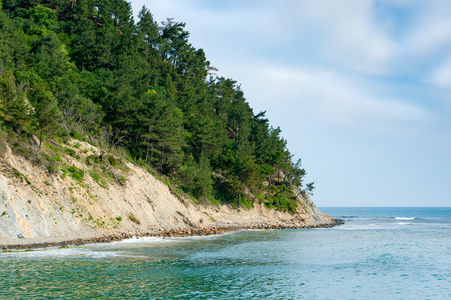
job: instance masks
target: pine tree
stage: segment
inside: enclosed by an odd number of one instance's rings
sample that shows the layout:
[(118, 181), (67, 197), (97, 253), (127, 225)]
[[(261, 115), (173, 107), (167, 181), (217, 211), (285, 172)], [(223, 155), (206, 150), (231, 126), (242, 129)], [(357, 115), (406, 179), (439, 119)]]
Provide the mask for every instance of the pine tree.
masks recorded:
[(35, 105), (34, 122), (34, 126), (39, 136), (39, 148), (43, 147), (42, 146), (42, 142), (45, 136), (45, 135), (50, 136), (55, 135), (59, 129), (58, 121), (61, 115), (58, 106), (57, 100), (50, 91), (40, 90), (35, 92), (34, 97)]

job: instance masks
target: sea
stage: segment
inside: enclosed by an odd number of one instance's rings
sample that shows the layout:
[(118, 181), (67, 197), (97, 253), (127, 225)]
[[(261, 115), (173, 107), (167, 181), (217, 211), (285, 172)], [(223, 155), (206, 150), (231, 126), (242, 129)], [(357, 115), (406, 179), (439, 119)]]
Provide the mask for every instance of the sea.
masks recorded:
[(252, 230), (205, 237), (171, 238), (134, 238), (118, 242), (66, 248), (52, 248), (30, 251), (0, 252), (0, 299), (446, 299), (451, 298), (451, 208), (344, 208), (322, 207), (322, 211), (334, 217), (345, 220), (345, 224), (334, 228), (320, 229)]

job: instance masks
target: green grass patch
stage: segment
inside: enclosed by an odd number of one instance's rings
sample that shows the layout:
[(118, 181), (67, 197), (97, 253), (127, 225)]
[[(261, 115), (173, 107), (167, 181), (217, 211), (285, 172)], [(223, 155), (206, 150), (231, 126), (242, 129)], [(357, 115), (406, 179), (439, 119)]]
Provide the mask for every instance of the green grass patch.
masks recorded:
[(219, 207), (221, 203), (219, 200), (213, 197), (209, 198), (210, 203), (213, 205), (214, 205), (219, 208)]
[(134, 222), (134, 223), (139, 225), (140, 224), (142, 223), (131, 213), (130, 212), (129, 217), (130, 221)]
[(75, 150), (72, 149), (67, 147), (64, 147), (63, 150), (65, 153), (75, 158), (76, 157), (76, 153)]
[(26, 182), (27, 184), (31, 185), (31, 181), (23, 174), (19, 171), (13, 167), (12, 168), (13, 176), (14, 176), (19, 179)]
[(240, 205), (242, 208), (247, 209), (248, 209), (248, 210), (253, 208), (254, 206), (254, 205), (253, 201), (244, 196), (241, 197)]
[(265, 207), (269, 209), (274, 209), (274, 208), (280, 211), (284, 211), (295, 212), (297, 211), (295, 204), (289, 199), (281, 197), (275, 197), (270, 196), (266, 197)]
[(68, 173), (75, 181), (81, 184), (83, 181), (84, 176), (85, 172), (84, 170), (80, 169), (75, 166), (71, 166), (67, 168), (63, 168), (60, 170), (64, 173), (62, 173), (62, 178), (65, 179)]
[(108, 186), (107, 182), (102, 174), (99, 173), (95, 170), (93, 169), (89, 171), (89, 173), (92, 179), (101, 187), (106, 189)]
[(47, 162), (47, 167), (46, 165), (47, 170), (50, 174), (54, 174), (58, 172), (59, 170), (59, 166), (57, 162), (54, 160), (52, 159)]
[(218, 221), (211, 216), (211, 215), (206, 212), (202, 212), (209, 217), (212, 222), (216, 222)]

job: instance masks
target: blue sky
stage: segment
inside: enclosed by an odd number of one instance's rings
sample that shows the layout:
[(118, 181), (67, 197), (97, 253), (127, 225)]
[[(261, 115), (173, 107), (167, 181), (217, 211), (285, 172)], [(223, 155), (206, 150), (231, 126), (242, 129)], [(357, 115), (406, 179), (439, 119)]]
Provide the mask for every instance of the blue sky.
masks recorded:
[(308, 174), (306, 180), (315, 182), (316, 189), (312, 198), (320, 206), (451, 206), (451, 17), (451, 2), (447, 0), (422, 1), (416, 0), (350, 0), (332, 1), (310, 0), (214, 0), (132, 0), (135, 16), (144, 4), (151, 11), (156, 21), (162, 21), (169, 17), (180, 22), (186, 22), (186, 28), (191, 34), (190, 41), (194, 47), (204, 49), (208, 60), (219, 69), (218, 75), (237, 80), (255, 113), (266, 110), (270, 123), (281, 128), (291, 152), (301, 159)]

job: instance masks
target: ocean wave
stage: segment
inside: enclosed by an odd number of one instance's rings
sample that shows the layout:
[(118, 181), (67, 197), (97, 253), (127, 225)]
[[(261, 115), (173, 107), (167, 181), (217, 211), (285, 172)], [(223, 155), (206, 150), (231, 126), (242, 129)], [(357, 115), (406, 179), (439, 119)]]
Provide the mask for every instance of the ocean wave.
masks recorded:
[(172, 243), (179, 243), (188, 242), (194, 240), (205, 240), (219, 237), (221, 235), (211, 235), (207, 236), (197, 236), (175, 237), (138, 237), (134, 236), (130, 238), (118, 241), (107, 243), (98, 243), (85, 245), (91, 249), (112, 249), (125, 247), (130, 248), (136, 248), (145, 247), (151, 245), (163, 244)]
[(133, 236), (133, 237), (126, 239), (118, 241), (107, 243), (100, 243), (88, 244), (84, 246), (87, 248), (97, 250), (102, 249), (106, 249), (111, 250), (124, 247), (128, 248), (133, 247), (143, 247), (154, 244), (170, 243), (177, 242), (174, 238), (154, 237), (139, 237)]
[(394, 217), (395, 220), (412, 220), (417, 219), (416, 217)]
[(360, 220), (376, 220), (377, 218), (362, 217), (352, 216), (342, 216), (338, 218), (341, 219), (345, 219)]
[(353, 227), (337, 227), (336, 230), (369, 230), (367, 231), (374, 230), (385, 230), (394, 229), (392, 228), (387, 227), (379, 226), (381, 227), (363, 226), (355, 226)]
[(393, 229), (393, 228), (382, 223), (378, 224), (357, 224), (345, 223), (347, 224), (335, 227), (334, 228), (334, 229), (339, 230), (374, 230), (389, 229)]
[(139, 237), (133, 236), (133, 237), (119, 241), (117, 241), (109, 243), (107, 243), (111, 245), (124, 244), (128, 244), (133, 243), (131, 244), (140, 243), (153, 243), (164, 242), (168, 242), (168, 240), (167, 240), (162, 237)]
[(2, 258), (10, 258), (33, 259), (57, 259), (78, 258), (82, 257), (101, 258), (110, 258), (114, 257), (125, 256), (123, 254), (115, 252), (107, 251), (97, 251), (88, 249), (81, 247), (75, 246), (77, 247), (59, 248), (54, 247), (52, 248), (45, 248), (33, 250), (21, 250), (4, 253), (7, 255), (2, 255)]

